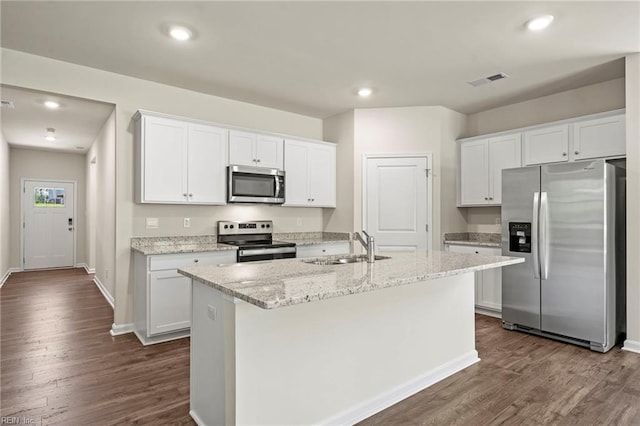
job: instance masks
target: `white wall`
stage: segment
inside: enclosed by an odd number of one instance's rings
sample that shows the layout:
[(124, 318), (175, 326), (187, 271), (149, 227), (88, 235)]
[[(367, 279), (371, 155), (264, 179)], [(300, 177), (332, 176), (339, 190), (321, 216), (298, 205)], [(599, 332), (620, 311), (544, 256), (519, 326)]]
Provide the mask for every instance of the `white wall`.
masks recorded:
[(10, 200), (9, 196), (10, 190), (10, 178), (9, 167), (10, 151), (9, 146), (2, 133), (0, 133), (0, 199), (4, 200), (0, 204), (0, 284), (2, 279), (6, 274), (10, 267), (10, 246), (9, 242), (10, 238)]
[(87, 220), (87, 263), (91, 269), (95, 271), (95, 276), (113, 299), (115, 292), (115, 285), (113, 274), (115, 270), (115, 202), (115, 172), (116, 141), (115, 134), (116, 130), (115, 109), (103, 126), (85, 157), (87, 188), (86, 196), (87, 204), (86, 216)]
[(627, 340), (624, 347), (640, 353), (640, 201), (640, 54), (636, 53), (626, 57), (626, 141), (627, 163)]
[[(194, 218), (192, 233), (210, 228), (210, 217), (217, 212), (221, 212), (220, 217), (226, 217), (233, 212), (232, 207), (219, 210), (189, 206), (179, 210), (171, 206), (136, 205), (133, 200), (133, 126), (131, 118), (138, 109), (143, 109), (216, 122), (309, 138), (322, 139), (322, 121), (318, 119), (200, 93), (179, 88), (2, 48), (2, 78), (4, 84), (96, 100), (116, 105), (116, 194), (115, 291), (114, 321), (117, 326), (132, 322), (132, 282), (130, 240), (132, 236), (143, 235), (149, 232), (141, 226), (144, 222), (144, 217), (159, 217), (161, 225), (160, 232), (164, 235), (175, 233), (184, 233), (179, 217), (186, 216)], [(276, 219), (276, 231), (291, 229), (297, 215), (303, 215), (299, 209), (288, 208), (278, 212)], [(304, 213), (303, 223), (309, 223), (308, 227), (293, 229), (308, 230), (322, 230), (322, 210), (312, 209)], [(273, 213), (273, 208), (263, 208), (255, 213), (265, 215)]]
[(10, 162), (10, 203), (11, 207), (10, 218), (10, 261), (11, 267), (18, 268), (22, 266), (20, 249), (21, 245), (21, 225), (22, 221), (20, 217), (21, 195), (21, 179), (26, 178), (62, 180), (71, 180), (76, 181), (76, 208), (78, 213), (75, 226), (76, 232), (76, 264), (86, 263), (86, 223), (84, 215), (86, 208), (85, 202), (86, 190), (86, 182), (84, 155), (16, 148), (12, 147), (9, 152)]
[(325, 209), (323, 213), (325, 231), (334, 232), (355, 232), (353, 219), (354, 215), (354, 136), (355, 117), (354, 110), (351, 110), (328, 118), (323, 121), (323, 135), (325, 140), (337, 143), (337, 161), (336, 170), (337, 196), (335, 209)]
[(357, 109), (355, 113), (354, 164), (353, 168), (354, 178), (354, 230), (362, 229), (362, 178), (363, 156), (367, 154), (399, 154), (432, 153), (433, 217), (433, 226), (430, 233), (430, 247), (441, 248), (442, 232), (459, 232), (465, 230), (464, 214), (455, 207), (455, 140), (464, 127), (465, 116), (442, 107), (413, 107)]
[(612, 80), (546, 96), (469, 115), (465, 132), (465, 137), (479, 135), (581, 116), (618, 109), (625, 108), (625, 78), (621, 78)]

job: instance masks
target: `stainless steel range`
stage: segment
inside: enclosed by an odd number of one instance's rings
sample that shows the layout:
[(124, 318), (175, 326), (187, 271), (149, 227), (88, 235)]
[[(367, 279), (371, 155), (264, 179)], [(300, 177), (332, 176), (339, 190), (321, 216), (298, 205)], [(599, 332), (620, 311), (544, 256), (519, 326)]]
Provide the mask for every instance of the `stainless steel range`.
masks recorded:
[(272, 221), (249, 221), (245, 222), (233, 221), (218, 221), (218, 243), (232, 245), (238, 247), (237, 256), (237, 262), (243, 262), (290, 258), (296, 258), (296, 247), (295, 243), (287, 242), (273, 241), (272, 237), (273, 231), (273, 225)]

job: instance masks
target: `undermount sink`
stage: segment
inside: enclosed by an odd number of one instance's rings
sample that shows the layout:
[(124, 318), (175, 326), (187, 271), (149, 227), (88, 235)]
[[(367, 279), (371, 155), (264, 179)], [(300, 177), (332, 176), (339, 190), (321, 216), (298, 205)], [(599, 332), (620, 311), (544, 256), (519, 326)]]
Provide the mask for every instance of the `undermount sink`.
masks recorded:
[[(351, 255), (338, 257), (320, 258), (302, 259), (302, 262), (307, 263), (319, 265), (334, 265), (354, 263), (358, 263), (367, 262), (367, 257), (366, 253), (361, 255)], [(375, 255), (375, 260), (383, 260), (388, 259), (391, 257), (379, 255)]]

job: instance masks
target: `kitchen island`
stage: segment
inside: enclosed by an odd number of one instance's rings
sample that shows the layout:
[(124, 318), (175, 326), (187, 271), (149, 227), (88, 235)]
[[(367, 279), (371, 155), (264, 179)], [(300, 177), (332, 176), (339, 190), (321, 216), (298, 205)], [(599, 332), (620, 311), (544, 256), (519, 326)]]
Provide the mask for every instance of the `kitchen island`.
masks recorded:
[(309, 259), (293, 259), (220, 266), (199, 266), (180, 269), (180, 273), (192, 278), (192, 302), (190, 414), (199, 425), (264, 424), (351, 424), (367, 417), (478, 361), (474, 332), (474, 272), (522, 262), (520, 258), (485, 256), (430, 251), (411, 253), (387, 253), (391, 258), (372, 263), (330, 264), (308, 263)]

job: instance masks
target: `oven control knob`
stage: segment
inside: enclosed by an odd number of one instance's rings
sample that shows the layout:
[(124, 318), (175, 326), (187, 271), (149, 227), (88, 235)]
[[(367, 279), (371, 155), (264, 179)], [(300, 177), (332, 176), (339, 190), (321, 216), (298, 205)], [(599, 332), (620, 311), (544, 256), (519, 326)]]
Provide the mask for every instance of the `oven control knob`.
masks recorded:
[(269, 228), (270, 228), (270, 224), (267, 224), (266, 227)]
[(224, 229), (228, 229), (228, 225), (224, 225)]
[(262, 223), (261, 228), (265, 228), (265, 224), (263, 224)]
[(230, 229), (233, 229), (234, 227), (234, 225), (230, 225)]

